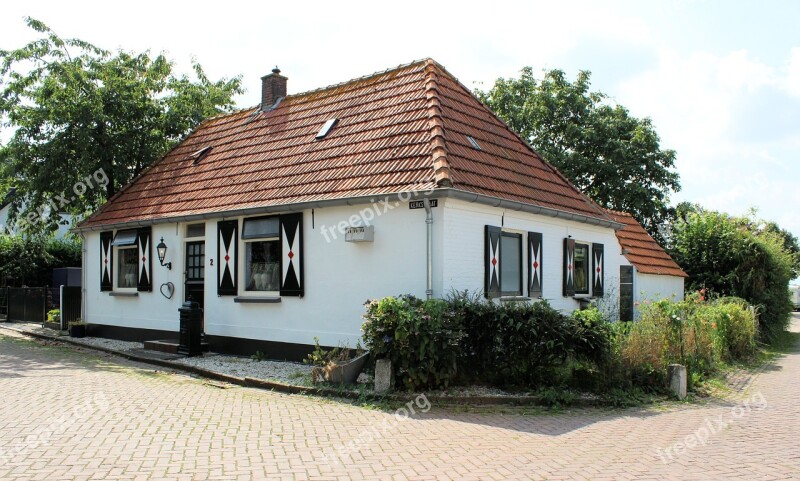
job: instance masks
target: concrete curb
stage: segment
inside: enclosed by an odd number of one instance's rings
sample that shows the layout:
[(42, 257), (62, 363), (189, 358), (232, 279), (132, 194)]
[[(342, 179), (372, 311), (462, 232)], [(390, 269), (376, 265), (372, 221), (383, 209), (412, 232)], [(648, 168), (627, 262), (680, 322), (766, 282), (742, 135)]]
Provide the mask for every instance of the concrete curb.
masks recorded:
[[(63, 343), (120, 357), (132, 361), (185, 372), (214, 380), (236, 385), (267, 390), (289, 394), (314, 395), (337, 398), (354, 399), (365, 399), (379, 401), (407, 402), (413, 400), (419, 393), (378, 395), (373, 393), (349, 391), (330, 388), (320, 388), (287, 384), (266, 380), (247, 377), (243, 378), (229, 375), (197, 367), (170, 361), (155, 359), (99, 346), (93, 346), (75, 341), (66, 336), (56, 336), (17, 329), (9, 325), (0, 325), (0, 330), (9, 330), (33, 338)], [(489, 406), (493, 405), (512, 406), (547, 406), (538, 396), (426, 396), (429, 402), (439, 405), (458, 405)], [(578, 397), (567, 407), (614, 407), (611, 403), (599, 398)]]

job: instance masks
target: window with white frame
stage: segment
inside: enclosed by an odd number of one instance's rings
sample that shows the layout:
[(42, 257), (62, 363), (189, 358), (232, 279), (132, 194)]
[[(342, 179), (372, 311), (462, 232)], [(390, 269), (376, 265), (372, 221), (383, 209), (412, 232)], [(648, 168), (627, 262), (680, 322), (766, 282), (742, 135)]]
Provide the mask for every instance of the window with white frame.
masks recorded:
[(484, 271), (485, 277), (484, 292), (487, 298), (498, 298), (504, 296), (521, 296), (523, 292), (522, 285), (522, 277), (523, 271), (522, 262), (523, 258), (522, 249), (522, 234), (504, 231), (500, 226), (485, 225), (485, 250)]
[(507, 232), (503, 231), (500, 237), (500, 279), (501, 295), (506, 296), (522, 296), (522, 234)]
[(574, 269), (574, 288), (576, 294), (589, 294), (589, 276), (590, 266), (589, 245), (575, 242), (575, 246), (573, 263)]
[(120, 289), (136, 289), (138, 281), (138, 269), (139, 265), (138, 258), (138, 249), (136, 243), (137, 237), (137, 233), (134, 228), (129, 230), (121, 230), (116, 233), (112, 245), (116, 249), (117, 263), (116, 287)]
[(281, 253), (279, 217), (268, 217), (245, 219), (243, 229), (242, 238), (244, 245), (244, 282), (246, 291), (255, 292), (276, 292), (280, 290), (280, 265)]

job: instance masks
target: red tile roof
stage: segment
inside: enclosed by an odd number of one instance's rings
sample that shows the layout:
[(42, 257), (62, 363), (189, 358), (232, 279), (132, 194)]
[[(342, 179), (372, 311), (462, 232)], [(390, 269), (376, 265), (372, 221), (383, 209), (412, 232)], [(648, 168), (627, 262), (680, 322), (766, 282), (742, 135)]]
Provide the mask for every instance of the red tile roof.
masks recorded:
[(685, 277), (689, 277), (680, 267), (647, 232), (632, 215), (623, 212), (606, 210), (610, 217), (616, 222), (626, 225), (623, 229), (617, 230), (616, 234), (624, 256), (639, 272), (648, 274), (667, 275)]
[[(323, 89), (288, 96), (273, 110), (261, 113), (257, 107), (209, 119), (81, 224), (83, 228), (308, 202), (448, 188), (534, 205), (608, 222), (605, 212), (568, 182), (555, 168), (546, 162), (440, 65), (429, 59)], [(314, 140), (322, 124), (334, 117), (339, 122), (323, 140)], [(198, 163), (191, 155), (206, 147), (213, 147)], [(481, 150), (474, 148), (466, 136), (476, 140)]]

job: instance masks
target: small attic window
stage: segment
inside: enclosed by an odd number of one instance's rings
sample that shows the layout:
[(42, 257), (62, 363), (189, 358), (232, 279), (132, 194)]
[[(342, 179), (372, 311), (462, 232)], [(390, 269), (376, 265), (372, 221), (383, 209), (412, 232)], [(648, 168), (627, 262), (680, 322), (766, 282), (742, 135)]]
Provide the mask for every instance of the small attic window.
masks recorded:
[(213, 147), (211, 146), (207, 146), (188, 156), (193, 159), (193, 165), (198, 163), (209, 154)]
[(470, 136), (466, 136), (472, 147), (479, 151), (482, 150), (480, 146), (476, 140), (472, 137)]
[(332, 129), (338, 122), (338, 118), (331, 118), (324, 124), (317, 134), (315, 138), (316, 140), (320, 140), (326, 137)]

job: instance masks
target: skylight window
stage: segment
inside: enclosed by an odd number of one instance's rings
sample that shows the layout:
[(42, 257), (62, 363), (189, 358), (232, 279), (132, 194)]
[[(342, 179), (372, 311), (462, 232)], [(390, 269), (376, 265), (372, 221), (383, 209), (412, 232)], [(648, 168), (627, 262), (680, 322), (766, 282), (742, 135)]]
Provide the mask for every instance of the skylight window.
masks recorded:
[(190, 155), (190, 158), (194, 159), (193, 162), (195, 164), (199, 163), (201, 160), (209, 154), (213, 147), (211, 146), (207, 146)]
[(471, 136), (467, 136), (468, 141), (469, 141), (473, 148), (480, 151), (481, 150), (482, 150), (480, 146), (476, 140), (472, 137)]
[(317, 134), (315, 138), (316, 140), (320, 140), (326, 137), (332, 129), (337, 123), (339, 119), (331, 118), (326, 122)]

